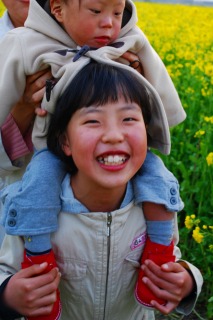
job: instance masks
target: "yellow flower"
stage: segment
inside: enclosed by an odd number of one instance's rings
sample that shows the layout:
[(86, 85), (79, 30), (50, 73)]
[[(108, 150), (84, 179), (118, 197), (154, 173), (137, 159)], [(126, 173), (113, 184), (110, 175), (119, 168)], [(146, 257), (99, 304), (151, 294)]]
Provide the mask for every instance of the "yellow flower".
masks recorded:
[(195, 55), (194, 52), (190, 51), (186, 51), (184, 55), (184, 58), (187, 60), (194, 60), (195, 59)]
[(167, 61), (171, 61), (175, 60), (175, 56), (172, 54), (168, 54), (166, 57)]
[(208, 166), (209, 166), (213, 165), (213, 152), (211, 152), (207, 155), (206, 159)]
[(209, 92), (210, 91), (206, 90), (206, 88), (202, 88), (201, 91), (202, 96), (205, 97), (209, 96)]
[(203, 225), (203, 229), (207, 229), (208, 227), (205, 225)]
[(197, 218), (196, 217), (195, 213), (194, 215), (193, 213), (190, 217), (193, 219)]
[(5, 10), (5, 8), (3, 4), (3, 3), (0, 2), (0, 16), (2, 16)]
[(200, 228), (198, 227), (196, 227), (193, 231), (193, 232), (192, 236), (197, 243), (201, 243), (203, 241), (204, 235), (200, 232)]
[(194, 88), (189, 87), (186, 89), (186, 93), (192, 93), (192, 95), (195, 91)]
[(195, 138), (198, 137), (198, 138), (204, 135), (205, 133), (205, 131), (200, 129), (200, 130), (197, 131), (194, 136)]
[(207, 117), (204, 117), (204, 120), (207, 122), (211, 122), (209, 123), (213, 124), (213, 116), (209, 117), (205, 116)]
[(185, 221), (185, 225), (187, 229), (191, 229), (193, 226), (193, 221), (190, 216), (186, 216)]
[(206, 75), (211, 76), (213, 75), (213, 68), (212, 63), (209, 63), (204, 66), (204, 70)]

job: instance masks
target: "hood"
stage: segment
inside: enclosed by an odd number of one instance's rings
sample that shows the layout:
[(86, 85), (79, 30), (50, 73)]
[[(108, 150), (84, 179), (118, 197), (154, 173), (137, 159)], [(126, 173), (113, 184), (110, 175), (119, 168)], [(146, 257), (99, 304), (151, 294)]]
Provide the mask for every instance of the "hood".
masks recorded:
[[(30, 0), (29, 12), (28, 17), (25, 23), (25, 27), (32, 29), (42, 34), (55, 40), (60, 42), (69, 47), (76, 47), (77, 45), (69, 36), (51, 14), (49, 6), (49, 0)], [(119, 37), (123, 36), (133, 28), (137, 22), (137, 17), (136, 8), (134, 4), (131, 0), (127, 0), (123, 16), (122, 27), (120, 32)]]
[(130, 0), (126, 0), (126, 3), (123, 16), (122, 27), (119, 36), (120, 37), (124, 36), (127, 32), (128, 32), (134, 27), (135, 27), (138, 21), (137, 15), (137, 11), (135, 6), (133, 2)]
[(70, 37), (66, 32), (54, 18), (50, 13), (49, 9), (48, 0), (31, 0), (30, 3), (28, 17), (24, 25), (26, 27), (32, 29), (36, 32), (38, 32), (66, 46), (75, 48), (77, 46), (76, 44)]

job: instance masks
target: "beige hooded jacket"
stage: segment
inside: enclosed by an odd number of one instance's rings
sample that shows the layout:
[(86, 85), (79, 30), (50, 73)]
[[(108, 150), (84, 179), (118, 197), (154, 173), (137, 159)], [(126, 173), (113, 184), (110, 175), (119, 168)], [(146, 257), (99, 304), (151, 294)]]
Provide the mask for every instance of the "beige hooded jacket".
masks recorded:
[[(146, 238), (146, 224), (141, 207), (137, 206), (132, 202), (120, 209), (110, 212), (88, 212), (74, 213), (79, 211), (70, 186), (70, 176), (67, 175), (62, 184), (62, 211), (59, 215), (59, 230), (52, 235), (52, 245), (61, 274), (60, 289), (62, 304), (62, 315), (61, 320), (122, 320), (154, 320), (154, 312), (137, 303), (134, 297), (134, 290), (138, 272), (140, 258), (143, 250)], [(22, 238), (15, 236), (6, 236), (0, 251), (0, 285), (12, 274), (20, 270), (23, 255), (24, 243)], [(191, 272), (196, 284), (196, 291), (182, 301), (177, 308), (180, 312), (186, 315), (191, 312), (201, 290), (203, 280), (199, 270), (188, 262), (181, 260), (181, 254), (179, 248), (175, 247), (174, 253), (177, 261), (182, 261)], [(174, 234), (175, 245), (179, 241), (177, 222), (175, 217)]]
[[(127, 65), (127, 61), (119, 57), (127, 51), (131, 51), (137, 54), (143, 66), (144, 72), (144, 76), (150, 86), (152, 92), (158, 101), (163, 104), (168, 121), (169, 126), (175, 125), (184, 120), (186, 116), (175, 88), (162, 61), (152, 47), (144, 34), (136, 25), (137, 20), (136, 9), (132, 1), (127, 0), (124, 18), (124, 22), (119, 37), (112, 46), (108, 46), (95, 50), (90, 50), (87, 52), (75, 62), (72, 61), (76, 53), (72, 51), (81, 49), (69, 36), (62, 28), (44, 9), (46, 1), (42, 0), (31, 0), (30, 4), (29, 15), (24, 28), (17, 28), (9, 32), (4, 38), (1, 43), (0, 60), (1, 73), (0, 74), (0, 95), (1, 99), (0, 108), (0, 126), (2, 125), (15, 102), (17, 102), (24, 92), (26, 81), (26, 75), (34, 74), (37, 71), (45, 68), (51, 66), (52, 74), (58, 81), (53, 90), (49, 103), (44, 96), (42, 107), (49, 112), (49, 117), (36, 119), (33, 135), (33, 141), (37, 150), (47, 146), (45, 137), (48, 126), (50, 114), (54, 112), (55, 104), (57, 99), (65, 89), (68, 83), (83, 65), (87, 64), (91, 58), (103, 63), (108, 63), (121, 66), (128, 69), (136, 74), (135, 70)], [(170, 145), (162, 152), (168, 154), (170, 151)]]

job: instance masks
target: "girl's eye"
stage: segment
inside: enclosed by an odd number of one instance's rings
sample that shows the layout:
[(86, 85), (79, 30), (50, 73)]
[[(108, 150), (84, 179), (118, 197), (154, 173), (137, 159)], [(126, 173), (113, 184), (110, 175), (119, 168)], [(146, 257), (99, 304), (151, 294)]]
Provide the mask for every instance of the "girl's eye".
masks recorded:
[(98, 121), (94, 119), (89, 120), (85, 121), (85, 124), (91, 124), (98, 123)]
[(132, 117), (127, 117), (129, 118), (124, 118), (124, 120), (122, 121), (128, 122), (132, 121), (136, 121), (136, 119)]

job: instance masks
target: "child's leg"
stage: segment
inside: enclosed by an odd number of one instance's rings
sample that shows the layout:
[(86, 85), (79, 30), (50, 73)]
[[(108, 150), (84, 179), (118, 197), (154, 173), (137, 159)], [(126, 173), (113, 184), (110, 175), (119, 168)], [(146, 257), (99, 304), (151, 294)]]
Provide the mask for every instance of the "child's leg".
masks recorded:
[[(141, 259), (141, 266), (147, 258), (155, 262), (159, 266), (170, 261), (174, 261), (175, 257), (173, 255), (174, 246), (172, 241), (173, 235), (173, 223), (174, 213), (167, 211), (163, 205), (146, 202), (143, 205), (144, 216), (145, 216), (147, 227), (147, 239)], [(158, 298), (152, 293), (150, 289), (146, 287), (142, 280), (144, 276), (144, 271), (140, 269), (136, 286), (135, 292), (135, 296), (138, 302), (149, 308), (153, 306), (149, 303), (154, 300), (163, 305), (167, 302)]]
[[(183, 205), (179, 195), (178, 183), (175, 177), (166, 168), (161, 160), (152, 153), (148, 152), (146, 160), (139, 173), (135, 177), (133, 181), (135, 198), (137, 203), (142, 202), (143, 210), (147, 225), (147, 239), (141, 260), (142, 265), (146, 259), (150, 259), (159, 265), (170, 261), (174, 261), (173, 250), (174, 246), (172, 241), (173, 235), (173, 226), (174, 212), (182, 209)], [(142, 269), (140, 269), (135, 292), (136, 299), (142, 304), (148, 307), (152, 307), (150, 303), (151, 300), (156, 300), (163, 305), (165, 301), (156, 298), (152, 293), (145, 285), (142, 281), (144, 274)]]
[(145, 161), (141, 168), (136, 175), (133, 180), (135, 202), (139, 204), (146, 202), (164, 205), (168, 211), (177, 212), (183, 209), (183, 203), (180, 197), (179, 192), (179, 185), (177, 180), (174, 176), (165, 166), (161, 159), (150, 151), (148, 151)]
[[(56, 266), (55, 258), (51, 248), (50, 233), (57, 230), (57, 217), (61, 207), (60, 197), (61, 185), (62, 180), (65, 174), (65, 170), (61, 161), (46, 149), (36, 153), (29, 164), (21, 182), (15, 184), (15, 187), (10, 186), (9, 190), (13, 189), (13, 192), (9, 191), (5, 198), (3, 210), (3, 220), (7, 234), (16, 235), (23, 235), (25, 240), (25, 250), (23, 266), (25, 268), (37, 263), (48, 262), (48, 268), (44, 271), (46, 272)], [(49, 316), (44, 318), (45, 320), (55, 320), (59, 318), (61, 311), (59, 292), (57, 292), (57, 300), (54, 305), (52, 312)], [(38, 320), (36, 317), (32, 319)], [(39, 317), (40, 320), (44, 319)]]
[(174, 213), (172, 212), (167, 211), (164, 205), (152, 203), (150, 202), (146, 202), (142, 203), (143, 211), (146, 221), (147, 227), (147, 233), (151, 241), (160, 244), (168, 246), (171, 242), (173, 237), (173, 227)]
[[(24, 237), (25, 239), (25, 246), (26, 250), (25, 250), (22, 264), (22, 268), (26, 268), (31, 266), (35, 264), (40, 264), (43, 262), (47, 262), (48, 264), (47, 268), (45, 269), (44, 273), (49, 272), (53, 268), (57, 266), (53, 252), (51, 249), (50, 234), (43, 234), (32, 236), (28, 235)], [(19, 192), (21, 185), (20, 181), (10, 185), (6, 188), (0, 192), (0, 197), (3, 204), (2, 208), (3, 212), (3, 216), (1, 218), (1, 223), (4, 225), (9, 224), (11, 227), (16, 224), (17, 216), (15, 211), (10, 212), (7, 216), (7, 212), (6, 208), (8, 208), (14, 195), (16, 196)], [(57, 299), (53, 306), (52, 313), (48, 316), (32, 318), (27, 318), (27, 320), (55, 320), (59, 319), (61, 312), (61, 308), (60, 295), (58, 289), (56, 293), (57, 295)], [(18, 230), (14, 231), (18, 234)], [(44, 250), (48, 250), (45, 253)]]
[(7, 200), (4, 205), (3, 214), (5, 216), (4, 223), (6, 233), (13, 235), (23, 235), (28, 236), (46, 234), (53, 232), (57, 230), (57, 216), (61, 209), (61, 202), (60, 197), (61, 187), (61, 183), (65, 175), (65, 171), (64, 166), (59, 159), (46, 149), (35, 153), (25, 172), (21, 181), (16, 188), (16, 192), (10, 192), (7, 196)]
[[(22, 269), (28, 268), (29, 267), (35, 264), (40, 264), (44, 262), (44, 261), (48, 263), (47, 267), (44, 271), (43, 274), (47, 273), (54, 268), (57, 267), (53, 251), (51, 250), (50, 252), (42, 255), (34, 256), (36, 255), (31, 256), (27, 255), (25, 251), (24, 254), (24, 258), (22, 264)], [(56, 291), (56, 301), (54, 302), (52, 310), (50, 314), (48, 315), (36, 317), (28, 317), (24, 319), (28, 320), (56, 320), (60, 319), (62, 308), (61, 309), (60, 293), (58, 289)]]
[[(57, 266), (54, 254), (51, 248), (50, 234), (44, 234), (42, 235), (30, 236), (24, 237), (25, 243), (25, 248), (23, 260), (22, 265), (22, 269), (29, 267), (35, 264), (40, 264), (44, 262), (48, 263), (47, 267), (42, 274), (44, 274), (48, 272)], [(52, 310), (50, 314), (45, 316), (33, 317), (28, 317), (27, 320), (59, 320), (61, 313), (61, 306), (60, 293), (58, 288), (56, 292), (57, 297)]]

